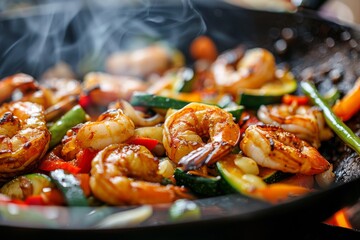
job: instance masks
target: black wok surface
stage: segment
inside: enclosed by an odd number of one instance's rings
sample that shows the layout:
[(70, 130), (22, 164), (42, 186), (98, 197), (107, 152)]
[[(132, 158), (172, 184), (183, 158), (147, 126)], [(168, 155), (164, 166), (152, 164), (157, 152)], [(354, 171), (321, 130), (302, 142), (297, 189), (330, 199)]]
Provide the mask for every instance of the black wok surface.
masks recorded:
[[(268, 49), (274, 53), (279, 65), (286, 65), (291, 68), (297, 79), (304, 79), (304, 70), (309, 69), (319, 72), (322, 66), (332, 66), (343, 69), (343, 78), (338, 88), (345, 93), (360, 74), (360, 30), (353, 26), (348, 26), (327, 20), (310, 11), (304, 11), (293, 13), (278, 13), (245, 9), (215, 1), (184, 1), (180, 2), (152, 1), (109, 6), (98, 2), (94, 5), (75, 2), (67, 5), (55, 4), (19, 12), (5, 12), (0, 14), (0, 78), (19, 72), (27, 73), (37, 78), (47, 69), (61, 60), (69, 63), (80, 79), (89, 70), (104, 70), (103, 62), (109, 54), (117, 50), (132, 46), (134, 42), (144, 44), (151, 40), (165, 40), (181, 50), (191, 63), (188, 47), (193, 38), (201, 34), (209, 35), (216, 43), (220, 51), (227, 50), (240, 44), (249, 48), (261, 46)], [(347, 169), (339, 163), (337, 167), (337, 182), (331, 187), (298, 199), (274, 206), (266, 203), (234, 195), (197, 200), (202, 212), (202, 218), (185, 222), (170, 222), (168, 216), (168, 206), (158, 206), (153, 208), (153, 215), (142, 223), (132, 226), (116, 226), (109, 229), (99, 229), (92, 226), (102, 217), (127, 209), (119, 208), (112, 208), (99, 217), (93, 219), (91, 214), (94, 209), (80, 208), (59, 208), (54, 211), (60, 216), (73, 216), (66, 221), (55, 220), (53, 224), (47, 224), (54, 219), (46, 215), (46, 211), (34, 208), (41, 216), (36, 221), (27, 211), (14, 214), (11, 207), (1, 206), (0, 225), (5, 228), (16, 233), (19, 227), (28, 234), (59, 234), (65, 230), (70, 235), (77, 236), (86, 232), (94, 236), (110, 237), (115, 233), (119, 236), (163, 236), (175, 232), (178, 237), (188, 237), (190, 230), (198, 234), (223, 228), (233, 234), (235, 228), (245, 236), (260, 235), (288, 229), (283, 233), (292, 234), (304, 223), (310, 229), (330, 229), (319, 224), (341, 208), (354, 204), (360, 198), (360, 165), (355, 162), (354, 167)]]

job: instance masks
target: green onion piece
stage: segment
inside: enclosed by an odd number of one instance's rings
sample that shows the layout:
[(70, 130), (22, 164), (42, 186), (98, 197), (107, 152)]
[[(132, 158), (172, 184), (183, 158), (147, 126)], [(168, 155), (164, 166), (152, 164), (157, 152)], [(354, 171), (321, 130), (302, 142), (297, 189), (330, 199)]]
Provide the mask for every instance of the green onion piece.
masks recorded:
[(337, 117), (328, 104), (322, 97), (319, 93), (314, 84), (308, 81), (301, 81), (300, 86), (305, 95), (309, 97), (313, 103), (322, 109), (325, 120), (328, 125), (337, 135), (343, 142), (354, 150), (360, 155), (360, 138), (347, 126), (344, 123), (341, 119)]

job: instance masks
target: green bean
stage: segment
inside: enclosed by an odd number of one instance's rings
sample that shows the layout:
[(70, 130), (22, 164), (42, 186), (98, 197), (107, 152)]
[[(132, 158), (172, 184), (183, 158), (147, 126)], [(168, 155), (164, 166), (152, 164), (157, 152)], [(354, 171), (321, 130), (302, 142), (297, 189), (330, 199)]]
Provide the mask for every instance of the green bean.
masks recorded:
[(301, 89), (304, 93), (306, 95), (310, 98), (313, 103), (322, 109), (325, 120), (327, 124), (337, 135), (343, 142), (355, 151), (360, 155), (360, 138), (338, 117), (337, 117), (328, 104), (322, 97), (316, 88), (314, 84), (308, 81), (302, 81), (300, 84)]
[(86, 114), (82, 107), (80, 105), (76, 105), (66, 113), (49, 128), (49, 130), (51, 134), (51, 138), (49, 148), (52, 148), (58, 144), (69, 129), (76, 125), (85, 121), (86, 119)]

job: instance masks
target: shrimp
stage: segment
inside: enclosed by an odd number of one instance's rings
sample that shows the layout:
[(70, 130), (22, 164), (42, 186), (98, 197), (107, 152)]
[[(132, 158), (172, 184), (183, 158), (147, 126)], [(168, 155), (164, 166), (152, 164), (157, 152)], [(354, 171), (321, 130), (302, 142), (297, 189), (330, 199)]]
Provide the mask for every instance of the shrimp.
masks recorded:
[(58, 118), (69, 110), (78, 103), (78, 97), (81, 92), (81, 86), (80, 81), (75, 79), (59, 78), (54, 78), (52, 79), (45, 79), (41, 80), (40, 85), (38, 90), (27, 94), (23, 96), (20, 100), (34, 102), (40, 104), (44, 107), (45, 115), (47, 121), (51, 121)]
[(23, 73), (19, 73), (7, 77), (1, 80), (0, 83), (0, 90), (1, 88), (0, 95), (0, 103), (5, 101), (11, 97), (16, 89), (19, 89), (22, 93), (32, 90), (31, 91), (39, 89), (36, 83), (34, 78), (29, 75)]
[(292, 133), (286, 131), (279, 126), (263, 125), (250, 125), (246, 130), (244, 136), (240, 142), (240, 147), (244, 154), (253, 159), (261, 166), (291, 173), (300, 173), (306, 175), (313, 175), (322, 173), (330, 168), (330, 163), (319, 153), (317, 149), (313, 147), (305, 141), (302, 140)]
[(135, 126), (131, 119), (123, 113), (122, 109), (110, 109), (99, 116), (96, 121), (89, 121), (83, 124), (77, 126), (68, 132), (66, 136), (63, 140), (63, 144), (62, 155), (67, 157), (67, 159), (72, 159), (79, 149), (90, 148), (96, 150), (100, 150), (111, 144), (116, 143), (121, 143), (125, 141), (134, 135), (135, 130)]
[(234, 121), (232, 115), (219, 107), (200, 103), (191, 103), (167, 117), (164, 124), (164, 132), (163, 143), (167, 154), (170, 159), (176, 163), (183, 166), (185, 170), (193, 170), (199, 168), (205, 164), (210, 165), (214, 163), (219, 159), (229, 153), (232, 149), (237, 144), (240, 137), (240, 131), (239, 127)]
[(192, 198), (192, 196), (186, 193), (186, 189), (182, 187), (171, 185), (161, 185), (160, 183), (163, 178), (159, 171), (159, 162), (146, 147), (140, 145), (126, 144), (111, 144), (99, 152), (92, 161), (90, 184), (91, 190), (95, 197), (111, 205), (130, 205), (151, 204), (170, 203), (180, 198)]
[(14, 177), (31, 171), (36, 168), (39, 162), (38, 160), (45, 154), (48, 149), (51, 135), (47, 128), (42, 106), (35, 103), (27, 102), (15, 102), (13, 103), (4, 103), (0, 110), (0, 182), (6, 181)]
[(134, 91), (145, 91), (147, 88), (147, 83), (138, 78), (130, 76), (118, 76), (100, 72), (89, 72), (84, 76), (83, 87), (84, 92), (89, 95), (93, 103), (98, 104), (96, 105), (106, 106), (111, 103), (120, 99), (129, 100), (131, 96)]
[(264, 105), (260, 107), (257, 113), (259, 120), (266, 124), (271, 124), (276, 125), (281, 127), (287, 131), (293, 133), (300, 138), (310, 143), (314, 148), (319, 148), (321, 144), (321, 141), (330, 139), (333, 135), (331, 130), (326, 126), (324, 117), (320, 109), (314, 106), (302, 105), (303, 106), (295, 105), (278, 104), (276, 105)]
[[(261, 48), (255, 48), (246, 51), (244, 57), (242, 53), (241, 54), (237, 48), (225, 54), (231, 54), (231, 57), (222, 55), (213, 63), (211, 70), (213, 74), (217, 88), (222, 91), (236, 95), (242, 89), (251, 88), (251, 89), (260, 87), (264, 84), (275, 79), (276, 65), (275, 59), (272, 53), (265, 49)], [(231, 65), (229, 60), (234, 60), (239, 61)]]
[(111, 55), (107, 60), (105, 65), (106, 69), (110, 74), (119, 75), (123, 75), (139, 77), (139, 78), (144, 79), (151, 74), (157, 74), (162, 75), (166, 70), (170, 68), (174, 65), (172, 53), (168, 50), (170, 49), (161, 44), (154, 44), (147, 46), (131, 51), (121, 52), (117, 52)]
[[(44, 108), (46, 120), (49, 121), (53, 120), (72, 108), (76, 104), (78, 103), (78, 96), (81, 91), (81, 86), (79, 81), (75, 79), (44, 79), (39, 85), (32, 76), (23, 73), (19, 73), (8, 77), (0, 81), (0, 89), (2, 90), (0, 93), (0, 103), (12, 97), (12, 102), (19, 101), (36, 103), (42, 105)], [(14, 94), (16, 90), (20, 90), (19, 94)]]

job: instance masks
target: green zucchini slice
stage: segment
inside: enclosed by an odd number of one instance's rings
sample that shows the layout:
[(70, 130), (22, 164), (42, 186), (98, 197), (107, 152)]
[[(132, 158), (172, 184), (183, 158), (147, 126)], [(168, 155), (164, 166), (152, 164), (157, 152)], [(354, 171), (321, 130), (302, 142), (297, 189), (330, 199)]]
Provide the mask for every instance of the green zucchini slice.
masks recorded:
[[(154, 108), (165, 109), (180, 109), (192, 102), (190, 102), (185, 101), (176, 99), (158, 95), (148, 93), (144, 92), (134, 92), (130, 100), (130, 104), (134, 106), (138, 106)], [(244, 109), (244, 106), (235, 103), (222, 108), (230, 113), (234, 116), (235, 121), (239, 121), (241, 115)]]
[(0, 190), (1, 193), (15, 199), (19, 199), (23, 200), (27, 197), (33, 195), (39, 195), (42, 191), (43, 188), (50, 188), (55, 186), (50, 177), (44, 174), (40, 173), (32, 173), (24, 175), (17, 177), (3, 185)]
[(260, 172), (259, 173), (259, 177), (260, 177), (268, 184), (275, 183), (285, 179), (293, 175), (293, 174), (280, 171), (268, 168), (260, 167), (259, 168)]
[(196, 80), (196, 78), (194, 70), (188, 67), (184, 67), (180, 69), (175, 73), (171, 73), (174, 74), (174, 85), (173, 87), (175, 91), (181, 93), (181, 92), (186, 93), (192, 92), (193, 87), (194, 83)]
[(250, 174), (245, 174), (241, 169), (237, 167), (234, 161), (237, 158), (226, 157), (217, 162), (216, 165), (218, 171), (220, 175), (222, 180), (221, 182), (222, 190), (228, 193), (239, 193), (245, 196), (254, 197), (252, 193), (255, 189), (260, 188), (266, 186), (266, 183), (258, 176)]
[(220, 177), (203, 177), (188, 173), (184, 171), (179, 168), (176, 168), (174, 172), (174, 177), (176, 181), (176, 184), (180, 186), (184, 186), (191, 190), (194, 193), (200, 196), (201, 197), (208, 197), (222, 195), (223, 193), (219, 185)]
[(271, 104), (280, 103), (283, 95), (288, 94), (294, 93), (297, 89), (298, 85), (297, 81), (291, 72), (285, 72), (279, 77), (274, 81), (264, 84), (261, 88), (255, 89), (248, 89), (244, 90), (240, 93), (238, 103), (243, 106), (250, 109), (256, 109), (263, 105), (267, 105)]
[(66, 172), (62, 169), (57, 169), (55, 170), (50, 172), (50, 176), (55, 183), (58, 188), (60, 189), (64, 196), (68, 205), (71, 206), (87, 206), (89, 205), (84, 193), (81, 187), (80, 186), (80, 182), (76, 179), (74, 175)]
[(134, 106), (153, 107), (153, 108), (168, 109), (170, 108), (175, 109), (180, 109), (190, 103), (190, 102), (179, 100), (172, 98), (157, 95), (144, 92), (134, 92), (130, 100), (130, 104)]

